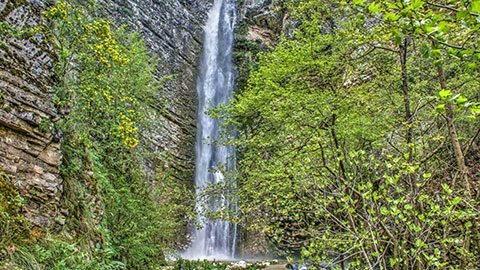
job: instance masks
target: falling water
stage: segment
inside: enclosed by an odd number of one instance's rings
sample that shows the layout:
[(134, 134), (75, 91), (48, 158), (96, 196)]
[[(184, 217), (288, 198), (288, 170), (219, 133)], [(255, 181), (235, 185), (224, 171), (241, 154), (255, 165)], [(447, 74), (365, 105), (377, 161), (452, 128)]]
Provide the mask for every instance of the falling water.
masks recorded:
[[(234, 0), (216, 0), (209, 14), (204, 34), (203, 53), (199, 76), (197, 83), (197, 91), (199, 102), (197, 125), (195, 183), (199, 188), (211, 184), (225, 181), (224, 176), (221, 172), (215, 170), (218, 164), (224, 164), (227, 170), (231, 170), (235, 164), (231, 158), (234, 154), (234, 148), (216, 144), (211, 141), (219, 138), (220, 120), (212, 118), (205, 113), (208, 109), (213, 108), (220, 104), (226, 104), (231, 97), (234, 85), (234, 69), (232, 60), (233, 38), (233, 31), (235, 19), (235, 5)], [(232, 259), (235, 252), (235, 244), (236, 226), (225, 221), (210, 219), (202, 219), (200, 214), (197, 218), (202, 228), (194, 231), (192, 244), (183, 255), (184, 258), (195, 259)], [(197, 202), (198, 210), (216, 210), (227, 207), (231, 207), (231, 203), (223, 196), (223, 197), (205, 205)], [(197, 187), (197, 194), (201, 191)]]

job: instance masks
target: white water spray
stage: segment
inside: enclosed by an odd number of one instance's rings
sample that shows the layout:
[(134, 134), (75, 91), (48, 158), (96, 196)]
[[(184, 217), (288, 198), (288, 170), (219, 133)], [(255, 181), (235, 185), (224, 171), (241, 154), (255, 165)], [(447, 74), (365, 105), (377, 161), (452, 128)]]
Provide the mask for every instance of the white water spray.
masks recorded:
[[(226, 171), (231, 170), (236, 166), (233, 157), (235, 153), (235, 148), (215, 144), (211, 141), (219, 138), (220, 120), (212, 118), (205, 113), (209, 109), (213, 108), (220, 104), (226, 104), (232, 96), (235, 76), (232, 58), (232, 54), (234, 37), (233, 33), (235, 20), (235, 5), (234, 0), (215, 0), (209, 15), (205, 28), (202, 59), (199, 76), (197, 82), (197, 92), (199, 101), (197, 125), (196, 150), (196, 161), (195, 182), (197, 186), (197, 196), (200, 192), (199, 188), (225, 181), (224, 175), (220, 171), (212, 172), (220, 164), (225, 165)], [(189, 259), (210, 259), (225, 260), (234, 258), (236, 239), (236, 225), (221, 220), (203, 219), (199, 214), (197, 218), (202, 228), (196, 230), (192, 233), (193, 239), (192, 245), (186, 250), (182, 257)], [(199, 212), (233, 207), (232, 203), (223, 197), (205, 205), (197, 201)]]

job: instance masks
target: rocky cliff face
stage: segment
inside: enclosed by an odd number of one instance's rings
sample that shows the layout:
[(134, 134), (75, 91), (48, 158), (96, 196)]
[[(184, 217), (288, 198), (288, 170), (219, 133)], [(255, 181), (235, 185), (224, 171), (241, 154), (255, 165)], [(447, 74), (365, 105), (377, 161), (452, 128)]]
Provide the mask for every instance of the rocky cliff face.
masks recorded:
[(238, 2), (238, 14), (236, 32), (236, 36), (234, 52), (234, 60), (238, 70), (237, 83), (237, 88), (241, 91), (246, 84), (250, 70), (255, 67), (257, 59), (257, 54), (261, 51), (267, 50), (278, 42), (281, 35), (286, 33), (289, 28), (289, 17), (287, 13), (277, 6), (276, 2), (269, 0), (247, 0)]
[[(55, 83), (52, 70), (57, 58), (54, 49), (47, 44), (43, 35), (15, 37), (2, 33), (0, 51), (0, 170), (9, 176), (25, 197), (28, 198), (27, 215), (36, 225), (44, 227), (56, 222), (61, 214), (61, 203), (62, 181), (59, 173), (62, 157), (60, 149), (61, 135), (52, 131), (53, 123), (60, 118), (54, 105), (52, 87)], [(158, 93), (159, 100), (156, 115), (150, 116), (159, 121), (152, 133), (143, 135), (154, 144), (152, 151), (157, 156), (145, 164), (151, 172), (164, 173), (168, 170), (171, 175), (184, 183), (193, 183), (194, 161), (194, 144), (197, 100), (195, 87), (197, 66), (201, 50), (202, 28), (212, 0), (98, 0), (97, 5), (101, 15), (108, 18), (116, 25), (125, 24), (132, 30), (138, 31), (144, 38), (146, 44), (159, 59), (158, 78), (173, 74), (173, 79), (167, 82), (162, 93)], [(41, 16), (41, 12), (49, 5), (53, 5), (55, 0), (0, 0), (0, 20), (18, 28), (35, 26), (46, 23)]]
[(257, 41), (266, 46), (274, 45), (278, 40), (281, 34), (285, 29), (289, 16), (271, 0), (244, 0), (239, 5), (239, 28), (244, 27), (239, 36), (241, 38), (245, 38), (252, 41)]
[(169, 1), (151, 0), (100, 0), (99, 2), (104, 14), (117, 24), (127, 25), (130, 29), (140, 32), (151, 52), (159, 58), (158, 77), (173, 75), (173, 80), (168, 81), (159, 97), (163, 98), (156, 109), (158, 113), (155, 117), (158, 124), (156, 130), (149, 134), (144, 134), (155, 146), (151, 151), (158, 154), (156, 159), (148, 161), (146, 165), (151, 171), (164, 172), (168, 171), (172, 176), (185, 183), (193, 183), (194, 165), (194, 144), (197, 106), (196, 91), (196, 80), (197, 66), (200, 56), (204, 22), (212, 0), (173, 0)]
[[(52, 70), (57, 57), (50, 45), (45, 42), (45, 38), (41, 33), (17, 38), (3, 33), (0, 38), (0, 168), (14, 183), (28, 200), (26, 216), (36, 225), (43, 226), (55, 222), (54, 217), (59, 216), (59, 204), (62, 187), (62, 180), (59, 175), (59, 168), (62, 156), (60, 149), (60, 136), (52, 132), (52, 123), (59, 119), (52, 97), (52, 88), (54, 81)], [(41, 13), (49, 3), (44, 1), (1, 0), (0, 5), (0, 21), (6, 22), (19, 28), (34, 27), (45, 22), (41, 17)]]
[[(53, 123), (60, 118), (53, 102), (52, 87), (55, 83), (52, 70), (57, 59), (54, 49), (46, 43), (43, 34), (18, 38), (3, 34), (0, 38), (0, 170), (7, 174), (28, 200), (27, 215), (35, 224), (42, 227), (55, 223), (62, 214), (61, 205), (62, 180), (59, 173), (62, 157), (60, 149), (61, 135), (52, 131)], [(144, 135), (155, 145), (151, 152), (158, 153), (157, 158), (145, 162), (149, 170), (162, 173), (170, 170), (173, 176), (184, 183), (193, 183), (194, 163), (194, 141), (197, 105), (195, 85), (203, 33), (202, 29), (212, 0), (98, 0), (97, 4), (102, 16), (107, 17), (116, 24), (125, 24), (131, 29), (140, 32), (152, 53), (159, 57), (158, 77), (174, 75), (159, 95), (159, 104), (155, 118), (159, 121), (155, 131)], [(286, 14), (273, 11), (271, 0), (248, 0), (239, 2), (235, 57), (239, 75), (238, 85), (240, 90), (248, 74), (248, 67), (255, 59), (255, 54), (276, 42), (280, 32), (284, 29)], [(47, 23), (39, 16), (47, 6), (53, 4), (54, 0), (0, 0), (0, 20), (21, 28)], [(265, 252), (265, 243), (257, 247), (243, 246), (244, 254), (261, 254)], [(248, 234), (243, 243), (259, 243), (247, 240), (257, 236)]]

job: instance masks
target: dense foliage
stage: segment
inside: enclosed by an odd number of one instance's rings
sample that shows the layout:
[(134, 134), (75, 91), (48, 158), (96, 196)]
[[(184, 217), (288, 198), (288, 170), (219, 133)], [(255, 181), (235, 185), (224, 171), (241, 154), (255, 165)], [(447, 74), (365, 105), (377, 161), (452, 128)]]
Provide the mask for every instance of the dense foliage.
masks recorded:
[(64, 270), (85, 269), (113, 270), (124, 268), (124, 264), (114, 259), (114, 250), (106, 243), (99, 245), (91, 249), (82, 245), (81, 241), (57, 235), (51, 235), (36, 228), (33, 228), (29, 221), (24, 216), (25, 210), (24, 205), (25, 199), (21, 196), (16, 188), (7, 176), (2, 175), (0, 170), (0, 235), (2, 235), (0, 242), (0, 269), (11, 270), (20, 269), (25, 270), (60, 269)]
[(224, 189), (233, 189), (241, 216), (235, 220), (253, 229), (261, 228), (276, 245), (286, 249), (300, 250), (302, 256), (312, 263), (329, 262), (341, 269), (347, 262), (350, 269), (477, 269), (480, 265), (480, 242), (479, 127), (478, 62), (480, 58), (479, 41), (480, 1), (378, 1), (293, 0), (280, 2), (301, 23), (293, 35), (285, 38), (269, 52), (261, 53), (258, 68), (252, 70), (247, 85), (228, 107), (219, 108), (211, 114), (227, 118), (227, 125), (235, 125), (239, 134), (238, 140), (227, 137), (224, 143), (236, 145), (239, 152), (238, 170), (230, 176), (238, 178), (236, 186), (217, 187), (210, 191), (225, 193)]
[[(22, 239), (21, 235), (29, 234), (28, 224), (22, 214), (23, 199), (8, 177), (4, 175), (0, 169), (0, 234), (2, 237), (0, 240), (0, 247), (9, 246), (11, 243)], [(0, 258), (6, 255), (4, 250), (0, 250)]]

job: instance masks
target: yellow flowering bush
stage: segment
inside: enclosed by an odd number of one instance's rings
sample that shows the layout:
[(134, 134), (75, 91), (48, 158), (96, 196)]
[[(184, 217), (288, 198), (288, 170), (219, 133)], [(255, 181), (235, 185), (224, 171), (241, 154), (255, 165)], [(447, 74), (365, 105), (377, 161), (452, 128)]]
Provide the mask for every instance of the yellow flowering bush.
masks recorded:
[[(53, 46), (57, 48), (59, 55), (58, 64), (55, 71), (60, 81), (56, 89), (56, 102), (58, 109), (65, 115), (56, 127), (63, 131), (63, 142), (64, 166), (62, 170), (66, 186), (73, 190), (64, 191), (75, 200), (71, 207), (78, 208), (77, 204), (84, 201), (83, 194), (93, 186), (95, 194), (100, 197), (105, 209), (102, 225), (107, 231), (104, 236), (115, 249), (114, 259), (122, 260), (128, 269), (154, 269), (163, 262), (162, 249), (165, 245), (166, 239), (171, 238), (179, 221), (169, 217), (173, 206), (168, 203), (157, 204), (145, 180), (146, 176), (140, 161), (148, 159), (147, 142), (141, 141), (139, 134), (148, 132), (151, 125), (149, 116), (154, 114), (150, 109), (153, 102), (158, 106), (158, 97), (153, 97), (160, 84), (153, 76), (157, 64), (149, 54), (140, 36), (121, 27), (114, 29), (109, 21), (91, 16), (81, 7), (61, 1), (57, 5), (45, 11), (43, 15), (54, 23), (55, 29), (43, 28)], [(88, 222), (88, 214), (80, 214), (65, 222), (73, 226), (80, 221)], [(146, 147), (138, 147), (139, 143)]]
[(43, 13), (44, 16), (51, 19), (58, 19), (67, 20), (67, 17), (72, 8), (71, 5), (64, 1), (60, 1), (62, 2), (58, 2), (58, 4), (52, 7), (51, 7)]
[[(142, 44), (136, 33), (125, 36), (125, 30), (112, 31), (109, 21), (102, 19), (90, 19), (80, 10), (73, 9), (71, 5), (63, 1), (43, 12), (45, 17), (56, 22), (58, 32), (50, 34), (51, 42), (59, 48), (61, 57), (58, 69), (65, 75), (71, 77), (66, 82), (69, 90), (59, 91), (57, 104), (69, 111), (69, 122), (78, 133), (72, 134), (73, 138), (69, 141), (70, 145), (92, 147), (91, 140), (117, 142), (127, 149), (133, 149), (139, 144), (138, 133), (139, 120), (142, 116), (144, 109), (139, 106), (138, 98), (144, 95), (151, 87), (151, 82), (146, 79), (153, 69), (155, 65), (144, 60), (149, 58), (146, 51), (136, 47)], [(83, 137), (77, 134), (88, 134)], [(125, 44), (125, 39), (131, 44)], [(143, 90), (137, 87), (143, 85)]]

